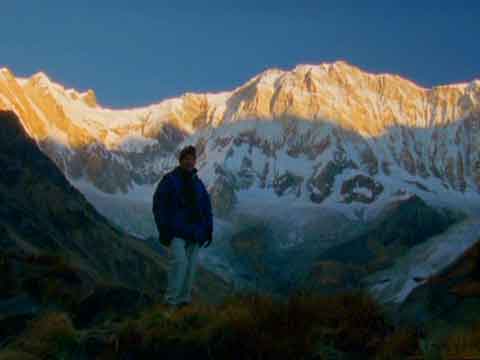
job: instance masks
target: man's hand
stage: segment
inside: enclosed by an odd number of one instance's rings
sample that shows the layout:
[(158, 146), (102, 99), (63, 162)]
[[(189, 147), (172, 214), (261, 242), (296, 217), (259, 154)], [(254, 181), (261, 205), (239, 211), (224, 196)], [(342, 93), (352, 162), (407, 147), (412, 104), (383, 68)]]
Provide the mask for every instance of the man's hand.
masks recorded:
[(159, 237), (159, 241), (162, 245), (167, 246), (169, 246), (171, 242), (172, 238), (172, 237), (170, 233), (170, 229), (166, 226), (161, 226), (160, 228)]
[(205, 249), (206, 247), (207, 249), (208, 245), (209, 247), (212, 241), (212, 235), (211, 233), (209, 234), (208, 235), (204, 245), (202, 244)]

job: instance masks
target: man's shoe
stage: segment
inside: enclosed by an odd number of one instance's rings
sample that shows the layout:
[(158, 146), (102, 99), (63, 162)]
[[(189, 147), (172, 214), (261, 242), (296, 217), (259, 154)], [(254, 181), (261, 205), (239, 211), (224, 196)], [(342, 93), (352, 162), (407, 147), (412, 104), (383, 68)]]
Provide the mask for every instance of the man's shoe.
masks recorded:
[(178, 305), (178, 309), (181, 309), (185, 307), (190, 305), (192, 303), (188, 302), (180, 302)]

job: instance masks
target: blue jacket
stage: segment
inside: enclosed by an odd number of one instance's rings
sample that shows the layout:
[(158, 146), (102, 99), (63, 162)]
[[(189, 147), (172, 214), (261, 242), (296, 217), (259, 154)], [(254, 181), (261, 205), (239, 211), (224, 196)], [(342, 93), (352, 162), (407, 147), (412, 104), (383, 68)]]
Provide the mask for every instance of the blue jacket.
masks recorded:
[(190, 209), (187, 205), (183, 185), (183, 181), (179, 166), (163, 176), (154, 193), (152, 209), (159, 234), (160, 242), (164, 245), (169, 246), (173, 237), (179, 237), (189, 241), (197, 242), (202, 245), (206, 240), (212, 239), (213, 229), (212, 213), (210, 196), (205, 187), (201, 179), (196, 175), (197, 169), (193, 168), (193, 179), (194, 187), (197, 198), (196, 203), (201, 220), (196, 223), (192, 223), (188, 222)]

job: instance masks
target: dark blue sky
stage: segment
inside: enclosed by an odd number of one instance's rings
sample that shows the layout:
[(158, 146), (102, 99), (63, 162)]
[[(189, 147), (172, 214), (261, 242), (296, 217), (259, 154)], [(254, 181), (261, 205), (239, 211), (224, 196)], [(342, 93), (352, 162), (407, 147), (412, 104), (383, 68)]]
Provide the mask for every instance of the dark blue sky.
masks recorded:
[(196, 92), (230, 90), (267, 68), (275, 67), (289, 69), (300, 63), (316, 63), (344, 60), (371, 72), (390, 72), (404, 76), (424, 86), (465, 81), (480, 77), (480, 1), (406, 0), (391, 1), (345, 0), (290, 0), (185, 1), (99, 0), (62, 1), (52, 0), (15, 0), (2, 3), (0, 19), (0, 66), (7, 66), (18, 76), (29, 76), (38, 71), (44, 71), (57, 82), (82, 90), (93, 87), (101, 104), (114, 107), (123, 107), (148, 104), (189, 91)]

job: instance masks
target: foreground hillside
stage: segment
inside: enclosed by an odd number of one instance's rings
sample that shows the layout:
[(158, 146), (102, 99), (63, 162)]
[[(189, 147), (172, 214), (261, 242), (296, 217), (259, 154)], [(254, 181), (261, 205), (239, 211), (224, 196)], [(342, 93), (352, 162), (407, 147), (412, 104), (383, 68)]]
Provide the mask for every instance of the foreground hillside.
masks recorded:
[(288, 359), (348, 359), (477, 359), (480, 354), (480, 322), (468, 327), (456, 328), (452, 326), (440, 336), (434, 336), (422, 326), (395, 326), (384, 309), (369, 297), (359, 292), (326, 297), (299, 293), (284, 301), (275, 300), (268, 296), (252, 295), (238, 295), (227, 298), (219, 305), (195, 304), (169, 314), (161, 304), (145, 304), (134, 311), (127, 312), (123, 309), (105, 311), (99, 319), (87, 325), (79, 323), (75, 315), (62, 308), (44, 312), (30, 322), (24, 331), (8, 339), (0, 351), (0, 360), (69, 359), (96, 359), (100, 360), (123, 359), (239, 359), (269, 360)]

